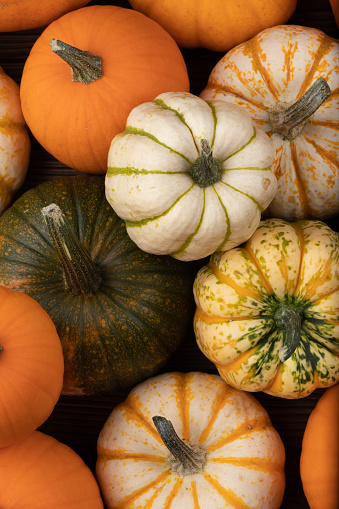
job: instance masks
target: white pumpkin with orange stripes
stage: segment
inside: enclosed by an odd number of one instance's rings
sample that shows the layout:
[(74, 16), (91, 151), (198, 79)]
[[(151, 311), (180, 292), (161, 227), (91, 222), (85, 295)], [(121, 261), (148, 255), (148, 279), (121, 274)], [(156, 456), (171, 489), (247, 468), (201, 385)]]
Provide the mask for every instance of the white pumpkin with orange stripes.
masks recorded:
[(30, 153), (30, 139), (25, 121), (22, 112), (18, 84), (4, 72), (0, 66), (0, 214), (9, 206), (16, 191), (20, 188), (24, 181), (28, 168)]
[(96, 474), (107, 509), (162, 509), (166, 507), (173, 509), (248, 509), (255, 507), (262, 509), (278, 509), (281, 504), (285, 487), (284, 465), (285, 459), (284, 446), (265, 409), (252, 395), (232, 388), (223, 382), (219, 376), (197, 372), (183, 373), (174, 372), (159, 375), (149, 379), (135, 387), (124, 402), (116, 407), (108, 418), (98, 438), (98, 454)]
[(197, 307), (194, 319), (194, 327), (197, 343), (201, 350), (216, 366), (222, 378), (233, 387), (252, 392), (261, 391), (288, 399), (305, 397), (318, 388), (325, 388), (339, 382), (339, 234), (320, 221), (314, 220), (291, 223), (281, 219), (265, 219), (248, 241), (241, 246), (223, 253), (215, 253), (207, 264), (198, 271), (194, 284), (194, 295)]
[(249, 238), (258, 226), (262, 213), (274, 197), (276, 190), (276, 178), (270, 169), (274, 154), (272, 143), (262, 130), (255, 127), (248, 112), (236, 105), (221, 100), (206, 102), (192, 94), (180, 92), (170, 92), (159, 95), (154, 101), (142, 104), (133, 109), (128, 118), (125, 131), (115, 137), (110, 146), (105, 184), (107, 200), (116, 212), (125, 222), (128, 234), (141, 250), (154, 254), (169, 255), (184, 261), (201, 259), (217, 250), (225, 250), (240, 244)]
[(256, 126), (261, 128), (272, 140), (275, 150), (275, 156), (272, 168), (278, 180), (278, 191), (264, 215), (271, 217), (277, 217), (292, 221), (300, 219), (326, 219), (339, 213), (339, 123), (339, 75), (338, 70), (339, 42), (317, 29), (293, 25), (282, 25), (264, 30), (251, 39), (230, 50), (215, 66), (211, 73), (206, 87), (199, 95), (206, 100), (225, 100), (242, 106), (249, 112)]

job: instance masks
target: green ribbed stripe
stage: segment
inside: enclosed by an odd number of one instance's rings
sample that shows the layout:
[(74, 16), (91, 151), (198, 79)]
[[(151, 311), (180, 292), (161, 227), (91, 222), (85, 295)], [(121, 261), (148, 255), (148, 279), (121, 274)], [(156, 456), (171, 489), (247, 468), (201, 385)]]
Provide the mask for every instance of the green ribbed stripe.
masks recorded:
[(128, 176), (135, 175), (163, 174), (170, 175), (187, 175), (189, 172), (181, 171), (177, 172), (173, 171), (150, 170), (144, 169), (140, 169), (133, 167), (121, 167), (109, 166), (107, 169), (107, 176), (116, 175), (124, 175)]
[(203, 201), (204, 199), (203, 208), (201, 214), (200, 219), (196, 227), (193, 232), (189, 235), (185, 241), (180, 247), (178, 250), (173, 253), (172, 254), (173, 258), (185, 250), (189, 245), (194, 237), (198, 232), (200, 228), (203, 218), (205, 210), (205, 189), (203, 189)]
[(256, 138), (256, 129), (257, 128), (253, 127), (253, 134), (247, 142), (241, 147), (233, 153), (228, 156), (222, 160), (218, 162), (221, 164), (227, 160), (243, 150)]
[(250, 195), (226, 183), (222, 181), (219, 181), (220, 183), (239, 193), (248, 198), (254, 203), (255, 203), (258, 208), (260, 211), (261, 213), (264, 210), (254, 198)]

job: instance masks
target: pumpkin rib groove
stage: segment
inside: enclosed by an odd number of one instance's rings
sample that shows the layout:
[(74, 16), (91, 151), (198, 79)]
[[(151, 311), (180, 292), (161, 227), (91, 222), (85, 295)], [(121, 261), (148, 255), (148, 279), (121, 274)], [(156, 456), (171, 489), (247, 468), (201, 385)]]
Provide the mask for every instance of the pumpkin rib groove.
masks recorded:
[(259, 261), (252, 250), (248, 244), (246, 244), (240, 248), (241, 252), (245, 254), (245, 258), (247, 257), (254, 265), (256, 268), (260, 276), (261, 280), (262, 283), (265, 289), (266, 289), (267, 295), (274, 295), (274, 292), (272, 287), (269, 281), (265, 276), (261, 268)]
[(245, 509), (255, 509), (247, 505), (242, 498), (237, 496), (231, 488), (227, 488), (223, 486), (211, 475), (204, 471), (203, 475), (205, 479), (221, 496), (230, 507)]
[[(266, 113), (267, 107), (263, 102), (261, 102), (254, 100), (250, 97), (246, 97), (235, 90), (228, 84), (221, 84), (214, 80), (212, 75), (210, 76), (209, 81), (204, 90), (210, 90), (208, 89), (214, 90), (213, 95), (219, 96), (221, 93), (228, 94), (235, 97), (240, 100)], [(209, 100), (207, 98), (206, 102)]]
[(260, 212), (263, 212), (264, 209), (263, 208), (257, 201), (254, 197), (243, 191), (237, 188), (222, 180), (218, 181), (223, 185), (233, 190), (246, 197), (254, 203), (257, 207)]
[(130, 167), (123, 167), (109, 166), (107, 170), (108, 175), (114, 174), (123, 175), (154, 175), (158, 174), (175, 175), (184, 175), (188, 173), (185, 171), (169, 171), (155, 170), (151, 170), (143, 168), (141, 169)]
[(339, 162), (338, 157), (333, 156), (330, 152), (326, 151), (322, 146), (311, 139), (307, 136), (305, 136), (305, 141), (311, 144), (319, 155), (324, 159), (325, 159), (332, 164), (338, 168), (339, 168)]
[(226, 232), (224, 238), (222, 242), (217, 248), (216, 250), (218, 251), (222, 250), (222, 246), (225, 245), (229, 238), (231, 234), (231, 228), (229, 216), (227, 209), (222, 200), (219, 194), (213, 185), (213, 189), (217, 196), (219, 201), (220, 205), (221, 206), (225, 216)]
[(133, 389), (132, 391), (128, 396), (126, 400), (117, 407), (122, 413), (126, 412), (129, 418), (140, 425), (146, 429), (159, 444), (163, 444), (161, 439), (153, 424), (144, 417), (142, 411), (139, 407), (138, 399), (134, 397)]
[[(224, 159), (220, 160), (220, 164), (224, 163), (226, 161), (230, 158), (239, 153), (247, 147), (256, 139), (257, 134), (257, 130), (254, 126), (253, 129), (253, 133), (251, 137), (249, 139), (244, 145), (228, 156), (227, 155)], [(258, 169), (257, 167), (253, 167), (253, 169)], [(222, 169), (222, 171), (227, 170), (227, 167), (226, 169)], [(241, 168), (244, 169), (249, 169), (247, 168)], [(268, 169), (270, 168), (269, 166)]]
[[(248, 54), (251, 54), (251, 57), (253, 68), (258, 70), (268, 90), (277, 103), (279, 99), (279, 93), (274, 85), (272, 80), (268, 73), (267, 69), (263, 63), (263, 59), (261, 53), (260, 43), (258, 39), (254, 38), (248, 41), (248, 47), (247, 45)], [(239, 71), (238, 77), (240, 81), (244, 86), (244, 82)]]
[(289, 223), (289, 224), (295, 232), (297, 236), (300, 246), (300, 253), (299, 266), (297, 274), (295, 280), (294, 290), (293, 294), (295, 297), (299, 293), (299, 289), (302, 281), (302, 271), (304, 258), (305, 248), (305, 240), (304, 235), (302, 229), (299, 225), (298, 222), (292, 222), (294, 223)]
[[(213, 149), (215, 141), (217, 126), (218, 119), (215, 107), (211, 101), (206, 101), (206, 103), (209, 107), (210, 108), (213, 120), (213, 133), (211, 143), (210, 142), (211, 149)], [(222, 162), (220, 161), (219, 161), (220, 163)]]
[(297, 190), (298, 198), (303, 216), (307, 218), (310, 212), (309, 207), (309, 201), (307, 195), (303, 186), (300, 169), (299, 161), (297, 151), (296, 143), (293, 140), (290, 144), (290, 155), (291, 165), (294, 169), (294, 176), (295, 174), (294, 184)]
[(227, 456), (227, 457), (210, 458), (210, 463), (226, 463), (230, 464), (234, 466), (244, 467), (258, 471), (262, 472), (267, 473), (274, 471), (279, 471), (279, 464), (273, 461), (267, 460), (266, 458), (258, 457), (241, 457), (241, 459), (234, 457)]

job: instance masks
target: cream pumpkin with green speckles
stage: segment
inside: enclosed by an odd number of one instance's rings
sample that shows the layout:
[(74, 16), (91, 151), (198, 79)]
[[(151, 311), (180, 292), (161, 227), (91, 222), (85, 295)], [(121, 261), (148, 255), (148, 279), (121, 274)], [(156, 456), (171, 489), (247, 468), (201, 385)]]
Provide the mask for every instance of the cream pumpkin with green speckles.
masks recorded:
[(229, 249), (247, 240), (259, 225), (262, 211), (269, 205), (275, 194), (277, 186), (276, 179), (270, 168), (273, 160), (273, 145), (263, 131), (255, 127), (249, 114), (242, 107), (223, 101), (206, 102), (190, 93), (169, 92), (160, 95), (152, 102), (144, 103), (133, 109), (128, 118), (125, 131), (113, 138), (109, 152), (106, 179), (106, 198), (115, 211), (125, 222), (130, 238), (144, 251), (160, 255), (167, 254), (184, 261), (200, 259), (216, 251)]
[(248, 391), (263, 391), (272, 395), (288, 398), (300, 398), (308, 395), (317, 388), (329, 387), (339, 381), (339, 235), (321, 221), (301, 221), (293, 223), (278, 219), (267, 219), (262, 222), (252, 237), (243, 245), (228, 251), (213, 254), (208, 264), (199, 270), (194, 283), (194, 295), (197, 307), (194, 319), (194, 327), (197, 343), (202, 351), (216, 366), (223, 379), (233, 387)]
[(0, 214), (9, 206), (15, 193), (21, 186), (25, 178), (28, 168), (30, 152), (30, 140), (27, 128), (22, 114), (19, 93), (19, 87), (16, 82), (5, 73), (0, 66)]

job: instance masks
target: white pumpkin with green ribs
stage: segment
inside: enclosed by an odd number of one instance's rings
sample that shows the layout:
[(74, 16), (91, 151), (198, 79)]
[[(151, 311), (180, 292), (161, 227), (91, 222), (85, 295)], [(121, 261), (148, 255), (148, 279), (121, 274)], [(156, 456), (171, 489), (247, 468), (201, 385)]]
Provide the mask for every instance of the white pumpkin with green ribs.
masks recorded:
[(217, 251), (227, 250), (246, 241), (259, 225), (261, 213), (269, 204), (276, 193), (277, 181), (271, 169), (274, 153), (273, 146), (267, 135), (260, 129), (255, 127), (249, 114), (242, 107), (223, 101), (205, 101), (190, 93), (169, 92), (159, 95), (153, 102), (143, 103), (132, 110), (127, 120), (126, 129), (112, 140), (108, 156), (108, 168), (105, 182), (107, 200), (116, 212), (126, 223), (127, 231), (131, 239), (144, 251), (155, 254), (167, 254), (184, 261), (201, 259)]
[(194, 319), (194, 328), (198, 345), (203, 352), (216, 366), (222, 378), (235, 388), (252, 392), (259, 391), (286, 398), (298, 398), (306, 396), (316, 389), (328, 387), (339, 382), (339, 234), (320, 221), (300, 221), (293, 223), (278, 219), (267, 219), (262, 222), (252, 237), (243, 245), (226, 252), (213, 254), (208, 264), (201, 268), (194, 281), (194, 295), (197, 307)]

